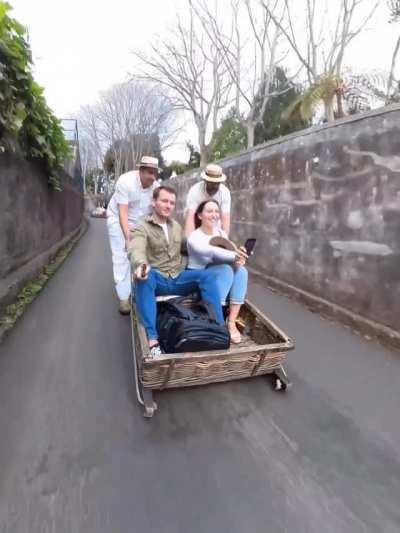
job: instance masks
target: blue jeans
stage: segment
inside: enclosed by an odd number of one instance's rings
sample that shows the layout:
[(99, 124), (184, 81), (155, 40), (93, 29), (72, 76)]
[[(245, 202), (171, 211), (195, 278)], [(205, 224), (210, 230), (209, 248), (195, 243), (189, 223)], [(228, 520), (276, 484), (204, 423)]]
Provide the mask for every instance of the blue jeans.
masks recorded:
[(147, 334), (149, 340), (154, 340), (158, 339), (156, 324), (157, 313), (156, 296), (161, 296), (174, 295), (185, 296), (197, 290), (200, 290), (202, 299), (212, 304), (215, 310), (217, 320), (220, 324), (224, 323), (223, 315), (219, 295), (219, 291), (215, 274), (210, 269), (192, 270), (185, 270), (175, 278), (168, 278), (155, 269), (151, 269), (147, 280), (142, 281), (138, 279), (135, 283), (135, 301)]
[(244, 266), (234, 268), (226, 264), (219, 265), (212, 265), (206, 269), (214, 273), (217, 283), (222, 305), (225, 305), (227, 299), (229, 294), (229, 302), (233, 304), (243, 304), (247, 293), (248, 271)]

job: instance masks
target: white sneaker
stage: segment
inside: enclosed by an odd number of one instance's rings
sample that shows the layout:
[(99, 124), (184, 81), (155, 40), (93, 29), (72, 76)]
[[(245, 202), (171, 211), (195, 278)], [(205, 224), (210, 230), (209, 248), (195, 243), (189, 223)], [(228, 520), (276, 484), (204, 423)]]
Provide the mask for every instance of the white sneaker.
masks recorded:
[(160, 346), (158, 343), (150, 348), (149, 354), (149, 358), (154, 359), (155, 359), (161, 356), (162, 355), (162, 351)]

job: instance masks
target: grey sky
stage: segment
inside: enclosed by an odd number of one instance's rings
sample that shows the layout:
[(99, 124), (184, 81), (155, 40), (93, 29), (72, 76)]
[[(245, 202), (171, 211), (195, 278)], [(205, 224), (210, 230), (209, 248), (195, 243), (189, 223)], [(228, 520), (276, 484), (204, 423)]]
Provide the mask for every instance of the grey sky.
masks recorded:
[[(174, 18), (177, 7), (185, 5), (185, 0), (116, 0), (106, 2), (101, 0), (9, 0), (14, 9), (13, 15), (28, 28), (35, 64), (35, 72), (38, 82), (45, 87), (45, 93), (49, 104), (59, 117), (70, 116), (82, 105), (95, 102), (99, 91), (107, 89), (111, 84), (126, 80), (127, 74), (135, 69), (131, 50), (145, 47), (146, 42), (156, 33), (162, 34)], [(349, 49), (345, 63), (357, 70), (388, 69), (394, 44), (400, 26), (389, 25), (386, 1), (382, 0), (376, 15), (369, 25), (370, 29), (359, 37)], [(181, 136), (180, 143), (167, 152), (167, 159), (185, 157), (182, 142), (190, 136), (195, 140), (195, 132), (190, 128)], [(221, 6), (230, 0), (218, 0)], [(371, 7), (376, 0), (369, 0)]]

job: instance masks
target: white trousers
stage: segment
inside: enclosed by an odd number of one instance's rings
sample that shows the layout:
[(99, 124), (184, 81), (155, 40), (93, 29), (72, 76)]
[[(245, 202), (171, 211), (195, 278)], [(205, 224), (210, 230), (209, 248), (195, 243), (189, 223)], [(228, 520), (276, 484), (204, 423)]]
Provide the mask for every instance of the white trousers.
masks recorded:
[(122, 230), (119, 221), (107, 221), (107, 225), (112, 256), (114, 282), (117, 294), (120, 300), (125, 300), (129, 298), (131, 293), (131, 271), (130, 262), (125, 247), (125, 238)]

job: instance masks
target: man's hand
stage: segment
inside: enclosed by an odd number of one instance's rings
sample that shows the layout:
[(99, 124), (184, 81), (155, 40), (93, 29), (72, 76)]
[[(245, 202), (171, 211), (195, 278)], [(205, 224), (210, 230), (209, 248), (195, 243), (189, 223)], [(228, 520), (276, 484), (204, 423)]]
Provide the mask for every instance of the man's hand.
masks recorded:
[(125, 237), (125, 247), (126, 251), (128, 250), (130, 231), (128, 223), (128, 205), (122, 204), (118, 204), (120, 225), (123, 233)]
[(228, 212), (229, 213), (222, 212), (221, 217), (221, 228), (227, 235), (229, 239), (230, 229), (230, 213)]
[(195, 221), (194, 223), (195, 211), (193, 210), (188, 210), (187, 215), (186, 213), (185, 230), (185, 235), (187, 239), (195, 229)]
[(144, 263), (135, 269), (135, 279), (138, 280), (142, 280), (142, 281), (147, 279), (150, 271), (150, 266)]

